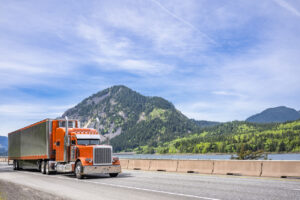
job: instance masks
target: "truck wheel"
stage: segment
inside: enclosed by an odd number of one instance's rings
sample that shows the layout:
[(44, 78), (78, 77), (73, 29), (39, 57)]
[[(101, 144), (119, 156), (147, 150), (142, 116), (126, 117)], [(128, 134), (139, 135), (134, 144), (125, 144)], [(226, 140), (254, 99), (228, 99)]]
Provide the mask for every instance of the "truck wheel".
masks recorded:
[(48, 175), (52, 174), (51, 173), (50, 169), (50, 165), (49, 161), (47, 161), (45, 167), (45, 173)]
[(118, 175), (118, 173), (109, 173), (110, 177), (117, 177)]
[(81, 161), (78, 161), (76, 164), (75, 171), (75, 175), (78, 179), (82, 179), (83, 178), (82, 171), (82, 166)]
[(16, 160), (15, 163), (15, 170), (20, 170), (20, 165), (19, 167), (20, 164), (18, 160)]
[(47, 173), (45, 171), (45, 161), (42, 161), (41, 164), (41, 173), (43, 174)]
[(41, 171), (41, 161), (38, 161), (37, 164), (37, 169), (40, 173)]
[(17, 170), (17, 161), (15, 160), (13, 160), (13, 170)]

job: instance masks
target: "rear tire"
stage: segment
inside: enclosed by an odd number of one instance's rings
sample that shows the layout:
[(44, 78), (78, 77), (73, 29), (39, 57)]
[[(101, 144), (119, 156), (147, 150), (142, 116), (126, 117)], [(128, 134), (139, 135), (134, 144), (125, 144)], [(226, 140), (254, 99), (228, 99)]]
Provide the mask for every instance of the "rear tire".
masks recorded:
[(76, 178), (81, 179), (83, 178), (82, 171), (82, 166), (81, 161), (78, 161), (76, 164), (75, 170), (75, 174)]
[(50, 165), (49, 161), (47, 161), (45, 167), (45, 174), (50, 175), (51, 173), (50, 169)]
[(110, 177), (117, 177), (118, 175), (118, 173), (109, 173)]
[(44, 174), (46, 173), (45, 168), (45, 161), (42, 161), (41, 164), (41, 173)]
[(13, 170), (17, 170), (17, 161), (15, 160), (13, 160)]

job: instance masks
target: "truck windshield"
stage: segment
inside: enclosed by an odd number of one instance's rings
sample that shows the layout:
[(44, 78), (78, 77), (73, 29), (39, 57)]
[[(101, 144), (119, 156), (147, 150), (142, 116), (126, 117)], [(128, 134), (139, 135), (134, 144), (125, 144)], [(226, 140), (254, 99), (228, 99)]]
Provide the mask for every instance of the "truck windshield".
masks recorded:
[(100, 140), (98, 139), (77, 139), (77, 144), (80, 145), (99, 145), (100, 144)]

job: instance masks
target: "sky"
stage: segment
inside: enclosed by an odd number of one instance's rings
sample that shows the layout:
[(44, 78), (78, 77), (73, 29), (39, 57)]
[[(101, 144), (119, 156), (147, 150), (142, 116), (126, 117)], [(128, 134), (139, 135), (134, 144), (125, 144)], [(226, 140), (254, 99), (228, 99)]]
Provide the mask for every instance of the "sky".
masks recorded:
[(56, 0), (34, 1), (8, 1), (0, 0), (0, 96), (0, 135), (5, 135), (9, 132), (46, 118), (55, 118), (87, 97), (99, 91), (114, 85), (124, 85), (144, 95), (151, 96), (160, 96), (172, 102), (176, 108), (188, 117), (200, 120), (224, 121), (242, 120), (269, 107), (286, 106), (300, 110), (300, 0), (234, 0), (230, 1), (218, 0), (149, 0), (71, 1)]

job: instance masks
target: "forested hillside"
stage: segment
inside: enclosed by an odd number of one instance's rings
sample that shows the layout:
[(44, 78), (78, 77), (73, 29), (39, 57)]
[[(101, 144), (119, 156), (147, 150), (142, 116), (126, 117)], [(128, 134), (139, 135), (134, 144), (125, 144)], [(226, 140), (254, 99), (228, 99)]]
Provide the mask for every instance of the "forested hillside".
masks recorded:
[(159, 144), (188, 134), (194, 132), (198, 132), (200, 125), (189, 119), (176, 109), (173, 104), (160, 97), (146, 97), (124, 86), (115, 86), (99, 92), (85, 99), (73, 108), (70, 109), (65, 112), (62, 117), (67, 116), (73, 119), (79, 119), (84, 127), (97, 128), (96, 119), (97, 117), (100, 121), (99, 129), (101, 134), (106, 137), (102, 137), (102, 141), (107, 138), (111, 138), (110, 142), (114, 147), (114, 151), (131, 151), (135, 148), (141, 145), (157, 146)]
[[(163, 144), (158, 147), (153, 149), (154, 152), (159, 153), (232, 153), (239, 152), (239, 151), (243, 145), (244, 149), (253, 151), (262, 150), (266, 152), (300, 152), (300, 121), (296, 121), (282, 124), (278, 123), (268, 124), (256, 124), (252, 123), (235, 121), (218, 125), (210, 128), (204, 128), (200, 134), (192, 134), (188, 136), (170, 141)], [(149, 147), (146, 146), (135, 149), (140, 153), (148, 152)]]

